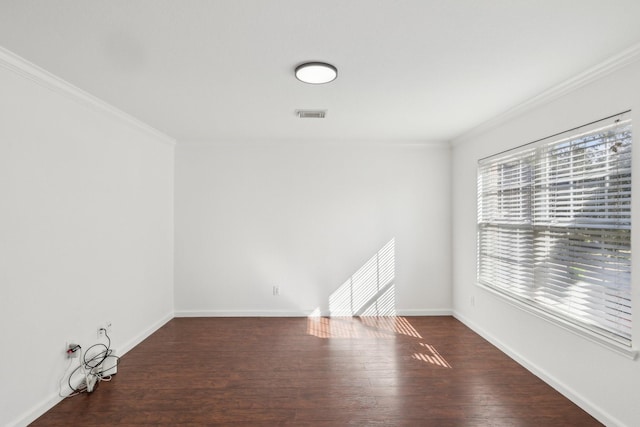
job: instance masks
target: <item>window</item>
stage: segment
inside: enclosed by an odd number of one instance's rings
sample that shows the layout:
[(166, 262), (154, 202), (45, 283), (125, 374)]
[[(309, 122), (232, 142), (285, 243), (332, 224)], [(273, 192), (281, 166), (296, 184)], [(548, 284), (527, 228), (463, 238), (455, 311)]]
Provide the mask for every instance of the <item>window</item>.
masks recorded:
[(625, 119), (626, 113), (480, 160), (478, 168), (478, 282), (549, 315), (627, 346), (631, 346), (631, 149), (631, 119)]

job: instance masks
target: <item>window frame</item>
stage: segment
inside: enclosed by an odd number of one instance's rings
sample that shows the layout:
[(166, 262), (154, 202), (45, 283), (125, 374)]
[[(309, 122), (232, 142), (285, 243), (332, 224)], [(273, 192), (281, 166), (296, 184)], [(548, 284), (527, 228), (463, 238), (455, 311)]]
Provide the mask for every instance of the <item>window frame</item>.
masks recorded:
[[(632, 358), (638, 354), (633, 348), (635, 342), (629, 313), (628, 340), (608, 330), (587, 322), (577, 320), (580, 316), (563, 313), (571, 305), (562, 303), (562, 296), (557, 297), (559, 309), (540, 303), (534, 295), (539, 285), (535, 272), (537, 263), (526, 265), (525, 261), (530, 262), (535, 256), (536, 235), (551, 228), (553, 224), (539, 225), (534, 211), (547, 208), (551, 204), (544, 201), (538, 205), (535, 200), (546, 197), (558, 198), (559, 191), (549, 187), (545, 192), (535, 188), (541, 162), (547, 161), (551, 157), (540, 153), (562, 141), (573, 141), (588, 133), (596, 134), (603, 127), (610, 127), (611, 121), (627, 123), (629, 136), (628, 149), (629, 167), (628, 178), (629, 194), (631, 186), (631, 119), (624, 117), (630, 110), (615, 115), (483, 158), (478, 161), (477, 180), (477, 219), (476, 223), (477, 285), (506, 299), (509, 303), (598, 343), (604, 345)], [(493, 196), (491, 207), (485, 207), (482, 178), (483, 169), (489, 163), (501, 169), (493, 174), (513, 186), (498, 184), (499, 194)], [(496, 275), (487, 280), (487, 273), (481, 272), (490, 250), (500, 250), (494, 257), (514, 260), (496, 260)], [(631, 195), (628, 199), (628, 262), (631, 263)], [(586, 169), (589, 164), (586, 160), (583, 165), (576, 168), (572, 163), (569, 167), (570, 179), (575, 180), (574, 174), (586, 181), (587, 174), (581, 175), (575, 171), (581, 168)], [(584, 225), (564, 228), (569, 239), (578, 235), (580, 230), (589, 230)], [(633, 291), (629, 264), (628, 301), (632, 305)], [(604, 229), (620, 234), (616, 226), (602, 225)], [(492, 221), (484, 221), (485, 210), (491, 210)], [(525, 225), (521, 211), (527, 214), (531, 223)], [(528, 242), (524, 245), (509, 246), (515, 240)], [(578, 200), (593, 202), (588, 195), (584, 195)], [(569, 212), (566, 221), (572, 221), (576, 213)], [(569, 261), (561, 266), (566, 270), (571, 269)], [(491, 227), (495, 228), (496, 237), (486, 236), (492, 232)], [(604, 201), (606, 206), (613, 197), (607, 196)], [(575, 155), (570, 152), (569, 161), (573, 161)], [(581, 213), (577, 216), (584, 216), (588, 222), (590, 217)], [(570, 211), (574, 208), (572, 199), (569, 206)], [(570, 243), (564, 250), (573, 250)], [(594, 153), (585, 151), (585, 157)], [(569, 183), (570, 193), (574, 184)], [(607, 220), (609, 216), (598, 216)], [(502, 279), (502, 284), (494, 283)], [(587, 311), (587, 316), (591, 316), (591, 312)]]

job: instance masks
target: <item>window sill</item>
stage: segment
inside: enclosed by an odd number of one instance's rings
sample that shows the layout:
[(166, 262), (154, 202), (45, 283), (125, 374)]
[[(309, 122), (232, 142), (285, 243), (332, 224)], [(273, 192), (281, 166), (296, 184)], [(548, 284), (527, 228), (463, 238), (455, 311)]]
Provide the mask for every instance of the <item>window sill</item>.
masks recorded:
[(565, 330), (588, 340), (628, 358), (632, 360), (636, 360), (639, 350), (635, 350), (631, 347), (626, 346), (611, 339), (575, 325), (564, 319), (553, 314), (535, 307), (488, 286), (478, 283), (477, 286), (500, 298), (509, 304), (524, 311), (534, 315), (539, 318), (559, 326)]

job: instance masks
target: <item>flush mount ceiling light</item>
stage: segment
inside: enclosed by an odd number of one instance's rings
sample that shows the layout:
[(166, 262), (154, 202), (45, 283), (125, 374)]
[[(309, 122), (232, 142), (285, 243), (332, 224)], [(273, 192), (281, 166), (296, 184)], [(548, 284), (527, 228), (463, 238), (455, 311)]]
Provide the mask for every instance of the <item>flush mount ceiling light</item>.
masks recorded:
[(321, 84), (328, 83), (336, 79), (337, 75), (337, 68), (330, 64), (321, 62), (309, 62), (299, 65), (295, 70), (295, 75), (297, 79), (305, 83), (314, 84)]

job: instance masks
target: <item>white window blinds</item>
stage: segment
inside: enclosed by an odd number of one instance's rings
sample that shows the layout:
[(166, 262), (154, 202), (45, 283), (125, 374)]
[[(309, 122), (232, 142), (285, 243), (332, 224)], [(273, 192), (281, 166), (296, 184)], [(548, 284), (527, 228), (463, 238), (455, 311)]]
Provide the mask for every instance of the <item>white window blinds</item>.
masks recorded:
[(631, 347), (631, 129), (631, 121), (619, 115), (576, 130), (479, 161), (478, 180), (478, 279), (480, 283), (565, 320)]

